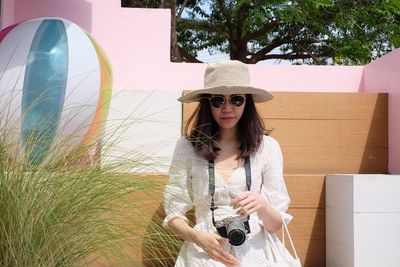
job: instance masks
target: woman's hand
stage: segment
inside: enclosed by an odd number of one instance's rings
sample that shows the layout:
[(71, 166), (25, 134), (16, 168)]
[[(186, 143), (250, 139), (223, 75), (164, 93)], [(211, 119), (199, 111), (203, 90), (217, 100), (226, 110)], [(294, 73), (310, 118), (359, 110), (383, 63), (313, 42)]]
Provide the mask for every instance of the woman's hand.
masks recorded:
[(232, 266), (239, 265), (240, 263), (237, 258), (236, 258), (231, 254), (227, 251), (225, 249), (226, 244), (230, 241), (229, 240), (218, 235), (213, 233), (203, 232), (198, 232), (197, 235), (196, 241), (195, 243), (205, 251), (211, 258), (224, 264), (228, 266)]
[(249, 191), (246, 191), (231, 201), (231, 205), (234, 209), (238, 209), (238, 214), (245, 216), (249, 215), (258, 211), (263, 208), (265, 208), (264, 209), (268, 207), (268, 203), (267, 202), (260, 194)]
[(231, 201), (231, 205), (235, 210), (236, 208), (239, 215), (246, 216), (251, 214), (257, 212), (259, 216), (262, 220), (264, 228), (270, 232), (275, 233), (281, 228), (282, 224), (282, 216), (279, 211), (272, 207), (269, 202), (260, 195), (260, 194), (249, 191), (246, 191)]

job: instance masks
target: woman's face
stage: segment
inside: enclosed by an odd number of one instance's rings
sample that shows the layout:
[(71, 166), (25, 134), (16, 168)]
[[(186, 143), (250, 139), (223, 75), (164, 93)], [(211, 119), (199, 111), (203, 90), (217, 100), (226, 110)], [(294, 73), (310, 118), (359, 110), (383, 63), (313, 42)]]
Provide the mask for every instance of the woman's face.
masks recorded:
[(214, 119), (218, 124), (221, 129), (227, 130), (235, 128), (243, 113), (245, 105), (246, 99), (245, 94), (235, 94), (231, 95), (211, 95), (210, 103), (211, 109), (211, 113)]

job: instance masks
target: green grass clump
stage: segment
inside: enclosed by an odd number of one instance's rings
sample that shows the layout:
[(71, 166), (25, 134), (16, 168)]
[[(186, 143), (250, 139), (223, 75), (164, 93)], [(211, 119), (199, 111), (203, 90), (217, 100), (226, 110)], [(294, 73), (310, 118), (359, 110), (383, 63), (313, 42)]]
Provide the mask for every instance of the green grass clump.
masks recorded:
[(132, 198), (135, 192), (148, 192), (155, 189), (151, 180), (136, 179), (134, 175), (127, 176), (117, 175), (111, 165), (100, 168), (96, 166), (73, 166), (60, 167), (56, 170), (43, 168), (29, 168), (23, 163), (13, 162), (8, 159), (5, 146), (0, 144), (0, 266), (67, 266), (84, 265), (98, 256), (109, 258), (122, 257), (128, 261), (129, 255), (123, 255), (124, 247), (137, 242), (138, 235), (131, 231), (143, 227), (143, 221), (137, 221), (140, 216), (140, 201), (132, 202), (127, 206), (123, 199)]
[[(118, 122), (111, 122), (112, 126), (96, 142), (77, 148), (73, 146), (81, 129), (87, 129), (91, 120), (83, 121), (80, 129), (68, 136), (57, 136), (49, 142), (47, 132), (31, 130), (21, 145), (18, 127), (26, 114), (21, 114), (20, 118), (15, 119), (13, 113), (21, 107), (14, 107), (10, 104), (0, 108), (0, 266), (16, 267), (61, 266), (172, 266), (181, 242), (161, 227), (163, 212), (160, 205), (166, 176), (159, 179), (145, 173), (151, 173), (161, 165), (165, 164), (165, 159), (156, 158), (142, 150), (125, 150), (116, 157), (112, 152), (118, 149), (124, 132), (132, 123), (129, 118)], [(37, 127), (47, 128), (47, 117), (43, 117), (37, 122)], [(47, 154), (39, 149), (44, 144), (51, 148)], [(58, 139), (57, 143), (47, 143)], [(106, 124), (110, 122), (100, 122)]]

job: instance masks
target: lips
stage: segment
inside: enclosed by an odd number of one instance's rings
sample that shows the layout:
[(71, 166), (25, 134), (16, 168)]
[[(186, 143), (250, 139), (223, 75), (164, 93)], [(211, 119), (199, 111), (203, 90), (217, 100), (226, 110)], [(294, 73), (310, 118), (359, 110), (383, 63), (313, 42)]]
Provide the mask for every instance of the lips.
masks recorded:
[(235, 117), (221, 117), (221, 120), (224, 121), (230, 121), (235, 119)]

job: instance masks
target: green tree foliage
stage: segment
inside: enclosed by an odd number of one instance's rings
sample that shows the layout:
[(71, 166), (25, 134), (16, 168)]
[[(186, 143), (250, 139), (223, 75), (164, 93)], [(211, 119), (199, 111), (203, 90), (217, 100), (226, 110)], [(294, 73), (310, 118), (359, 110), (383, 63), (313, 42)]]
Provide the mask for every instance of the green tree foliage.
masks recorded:
[(365, 64), (400, 46), (400, 0), (299, 0), (295, 1), (271, 0), (161, 0), (131, 0), (127, 1), (142, 7), (165, 7), (165, 2), (169, 2), (171, 6), (175, 6), (175, 14), (177, 38), (179, 51), (178, 61), (197, 62), (197, 53), (201, 50), (206, 49), (211, 53), (228, 53), (231, 59), (236, 59), (250, 64), (269, 59), (283, 59), (290, 60), (295, 64), (331, 64), (354, 65)]

